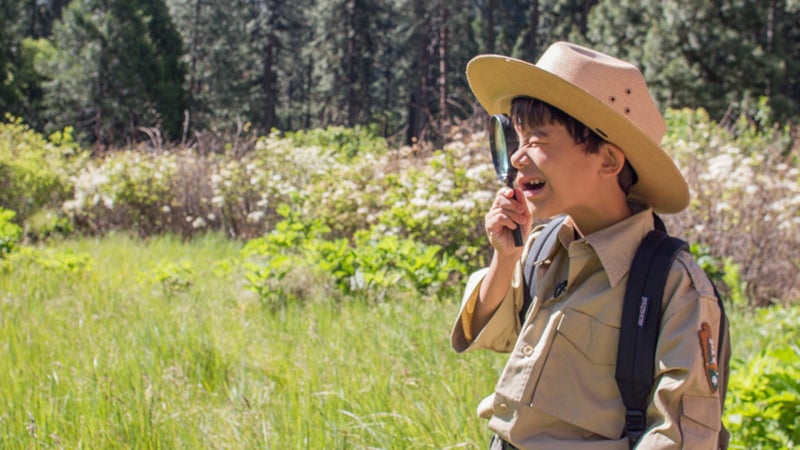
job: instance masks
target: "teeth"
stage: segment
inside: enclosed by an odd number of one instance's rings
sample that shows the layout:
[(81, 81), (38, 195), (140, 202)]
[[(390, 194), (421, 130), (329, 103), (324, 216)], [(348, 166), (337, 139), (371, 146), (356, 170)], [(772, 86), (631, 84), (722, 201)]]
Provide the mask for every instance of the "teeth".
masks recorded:
[(529, 186), (533, 188), (539, 188), (543, 186), (544, 186), (545, 182), (544, 180), (532, 180), (525, 183)]

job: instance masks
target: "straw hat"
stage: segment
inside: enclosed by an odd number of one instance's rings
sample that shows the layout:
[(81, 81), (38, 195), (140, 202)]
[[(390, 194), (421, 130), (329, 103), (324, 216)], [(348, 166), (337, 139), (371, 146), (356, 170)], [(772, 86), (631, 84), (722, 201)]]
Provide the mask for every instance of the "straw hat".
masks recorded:
[(509, 113), (512, 99), (521, 96), (533, 97), (560, 109), (592, 129), (605, 139), (621, 148), (638, 175), (638, 181), (631, 189), (629, 197), (647, 204), (659, 213), (677, 213), (689, 204), (689, 193), (687, 184), (671, 157), (659, 146), (666, 129), (666, 124), (649, 94), (643, 75), (634, 65), (590, 49), (566, 42), (557, 42), (548, 48), (535, 65), (527, 62), (499, 55), (483, 55), (475, 57), (467, 64), (467, 77), (473, 93), (489, 114)]

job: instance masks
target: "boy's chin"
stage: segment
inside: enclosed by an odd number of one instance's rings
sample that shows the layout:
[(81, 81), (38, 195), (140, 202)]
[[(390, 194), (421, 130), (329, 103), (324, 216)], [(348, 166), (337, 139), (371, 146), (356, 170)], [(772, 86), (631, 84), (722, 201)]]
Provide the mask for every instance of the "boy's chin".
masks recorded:
[(554, 218), (554, 217), (567, 214), (565, 211), (557, 210), (553, 210), (545, 208), (529, 208), (532, 217), (535, 223), (537, 221), (541, 222), (544, 221), (548, 221)]
[(561, 214), (557, 212), (555, 213), (551, 213), (545, 208), (541, 207), (537, 207), (536, 205), (529, 201), (527, 203), (528, 209), (531, 215), (534, 220), (546, 220), (551, 218), (556, 215)]

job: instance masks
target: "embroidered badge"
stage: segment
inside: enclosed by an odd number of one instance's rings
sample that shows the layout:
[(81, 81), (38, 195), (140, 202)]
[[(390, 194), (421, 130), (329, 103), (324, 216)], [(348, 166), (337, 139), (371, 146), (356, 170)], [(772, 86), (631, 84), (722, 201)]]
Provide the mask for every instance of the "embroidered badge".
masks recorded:
[(717, 352), (715, 343), (710, 326), (706, 321), (701, 326), (699, 333), (700, 344), (704, 359), (704, 368), (709, 386), (712, 392), (716, 392), (718, 388), (719, 376), (719, 372), (717, 360)]

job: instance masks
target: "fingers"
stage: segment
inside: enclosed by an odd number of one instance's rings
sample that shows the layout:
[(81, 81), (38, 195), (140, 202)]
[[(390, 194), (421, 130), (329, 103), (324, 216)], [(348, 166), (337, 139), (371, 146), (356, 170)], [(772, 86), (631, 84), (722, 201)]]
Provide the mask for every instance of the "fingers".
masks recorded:
[(497, 251), (510, 250), (514, 248), (512, 230), (522, 226), (524, 236), (526, 229), (530, 227), (531, 217), (523, 198), (522, 192), (509, 188), (503, 188), (497, 194), (491, 208), (485, 217), (485, 228), (491, 244)]
[(505, 225), (512, 229), (516, 228), (516, 224), (521, 223), (525, 223), (530, 215), (526, 204), (523, 199), (523, 195), (520, 191), (509, 188), (503, 188), (498, 192), (489, 214), (501, 215), (500, 219), (504, 221)]

